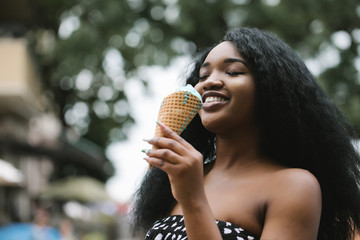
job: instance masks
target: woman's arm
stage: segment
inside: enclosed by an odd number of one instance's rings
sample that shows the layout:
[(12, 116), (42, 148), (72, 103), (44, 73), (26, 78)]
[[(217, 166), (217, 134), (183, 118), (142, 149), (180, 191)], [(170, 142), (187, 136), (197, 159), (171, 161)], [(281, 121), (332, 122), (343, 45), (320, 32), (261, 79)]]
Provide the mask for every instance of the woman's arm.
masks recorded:
[(269, 199), (265, 215), (265, 219), (261, 239), (294, 240), (304, 240), (316, 240), (320, 221), (322, 201), (321, 198), (321, 190), (317, 179), (308, 171), (300, 169), (285, 169), (275, 176), (271, 187), (273, 190)]
[(170, 181), (173, 196), (181, 206), (183, 212), (187, 235), (189, 240), (218, 240), (222, 239), (220, 232), (217, 226), (206, 197), (204, 186), (203, 159), (202, 155), (187, 142), (169, 128), (162, 124), (158, 123), (162, 132), (165, 137), (157, 137), (147, 141), (157, 148), (148, 151), (145, 159), (149, 164), (159, 168), (167, 173)]

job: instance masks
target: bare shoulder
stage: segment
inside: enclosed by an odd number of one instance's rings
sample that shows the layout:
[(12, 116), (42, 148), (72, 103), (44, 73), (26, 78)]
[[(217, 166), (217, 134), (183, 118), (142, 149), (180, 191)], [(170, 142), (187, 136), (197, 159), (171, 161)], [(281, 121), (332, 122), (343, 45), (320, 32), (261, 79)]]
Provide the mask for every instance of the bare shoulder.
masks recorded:
[(288, 168), (286, 169), (282, 169), (273, 173), (269, 185), (270, 190), (267, 192), (269, 193), (264, 227), (262, 236), (269, 238), (275, 237), (275, 234), (280, 234), (287, 237), (283, 239), (316, 239), (317, 232), (320, 220), (322, 200), (321, 195), (321, 190), (319, 182), (313, 174), (306, 170), (293, 168)]
[(321, 201), (321, 190), (320, 185), (317, 179), (313, 174), (306, 170), (297, 168), (286, 168), (273, 173), (269, 182), (269, 186), (271, 190), (269, 197), (269, 200), (275, 202), (280, 202), (280, 203), (284, 201), (288, 204), (298, 204), (302, 205), (307, 204), (318, 205)]
[(313, 174), (306, 170), (298, 168), (287, 168), (275, 172), (273, 175), (274, 183), (277, 185), (283, 193), (285, 189), (289, 191), (293, 194), (301, 194), (314, 192), (312, 193), (316, 194), (321, 194), (320, 184), (317, 179)]

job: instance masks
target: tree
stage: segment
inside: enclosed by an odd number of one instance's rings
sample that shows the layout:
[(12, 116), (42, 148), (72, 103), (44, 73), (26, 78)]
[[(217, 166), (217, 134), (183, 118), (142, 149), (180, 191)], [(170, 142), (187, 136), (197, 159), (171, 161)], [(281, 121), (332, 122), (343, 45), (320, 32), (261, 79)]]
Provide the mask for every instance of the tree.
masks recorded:
[[(360, 60), (359, 56), (360, 42), (360, 31), (358, 23), (360, 16), (360, 3), (356, 0), (283, 1), (279, 0), (205, 0), (189, 1), (167, 0), (109, 0), (105, 1), (95, 0), (61, 1), (37, 0), (39, 12), (49, 23), (33, 30), (29, 36), (33, 40), (43, 71), (43, 79), (58, 106), (59, 113), (64, 123), (77, 129), (78, 133), (92, 140), (104, 148), (112, 141), (125, 139), (127, 126), (133, 122), (128, 106), (124, 84), (128, 78), (135, 76), (138, 68), (145, 65), (166, 65), (175, 57), (181, 55), (193, 55), (196, 51), (217, 42), (228, 28), (246, 26), (256, 27), (273, 32), (278, 35), (296, 50), (314, 72), (329, 95), (351, 120), (360, 131)], [(141, 79), (145, 86), (147, 79)]]

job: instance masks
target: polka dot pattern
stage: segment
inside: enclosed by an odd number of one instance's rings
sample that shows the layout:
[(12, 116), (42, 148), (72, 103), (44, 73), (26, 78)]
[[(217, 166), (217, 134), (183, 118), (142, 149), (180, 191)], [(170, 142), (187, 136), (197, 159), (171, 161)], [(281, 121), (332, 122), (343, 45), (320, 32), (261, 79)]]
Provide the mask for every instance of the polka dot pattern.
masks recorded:
[[(156, 221), (151, 229), (147, 233), (144, 240), (186, 240), (187, 238), (186, 232), (186, 228), (184, 224), (184, 220), (183, 216), (180, 215), (170, 216), (166, 218)], [(245, 230), (229, 222), (220, 221), (216, 220), (216, 224), (218, 225), (220, 232), (224, 240), (257, 240), (260, 238), (255, 237), (251, 234)]]

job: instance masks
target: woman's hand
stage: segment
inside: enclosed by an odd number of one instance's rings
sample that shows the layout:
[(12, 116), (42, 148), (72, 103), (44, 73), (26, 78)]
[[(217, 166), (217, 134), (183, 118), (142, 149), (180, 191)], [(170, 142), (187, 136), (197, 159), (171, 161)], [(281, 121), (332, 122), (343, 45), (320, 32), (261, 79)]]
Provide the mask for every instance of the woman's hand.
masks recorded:
[(153, 149), (146, 151), (147, 157), (144, 158), (148, 163), (161, 169), (167, 173), (170, 181), (172, 192), (174, 197), (181, 205), (186, 204), (190, 204), (198, 202), (199, 198), (205, 198), (203, 179), (203, 156), (190, 144), (165, 125), (158, 122), (162, 133), (164, 137), (155, 137), (150, 140), (145, 140), (154, 147)]

